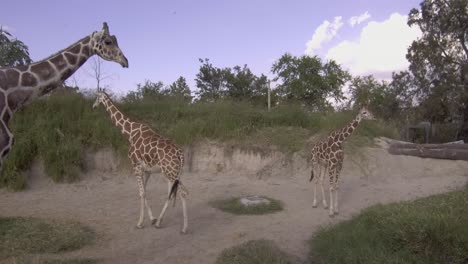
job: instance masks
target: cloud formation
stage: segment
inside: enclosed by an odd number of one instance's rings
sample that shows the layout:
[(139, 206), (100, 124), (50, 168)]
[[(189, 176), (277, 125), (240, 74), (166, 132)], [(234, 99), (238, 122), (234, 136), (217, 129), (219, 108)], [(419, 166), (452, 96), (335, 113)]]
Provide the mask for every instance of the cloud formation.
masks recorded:
[(362, 23), (370, 18), (371, 16), (368, 12), (367, 10), (366, 12), (358, 16), (354, 16), (349, 19), (348, 22), (349, 23), (351, 27), (355, 27), (354, 26)]
[(315, 50), (320, 49), (324, 43), (326, 43), (333, 39), (338, 33), (338, 32), (343, 25), (342, 18), (341, 16), (336, 16), (332, 22), (325, 20), (315, 31), (311, 39), (307, 42), (305, 54), (311, 56), (315, 56)]
[(396, 13), (392, 13), (389, 18), (381, 22), (372, 21), (362, 28), (359, 38), (355, 41), (347, 40), (341, 42), (329, 49), (326, 55), (326, 59), (332, 59), (341, 64), (346, 68), (354, 75), (376, 74), (382, 76), (386, 76), (391, 74), (391, 72), (405, 69), (410, 65), (406, 58), (406, 54), (408, 48), (414, 40), (421, 36), (420, 30), (416, 28), (410, 28), (407, 24), (407, 16)]

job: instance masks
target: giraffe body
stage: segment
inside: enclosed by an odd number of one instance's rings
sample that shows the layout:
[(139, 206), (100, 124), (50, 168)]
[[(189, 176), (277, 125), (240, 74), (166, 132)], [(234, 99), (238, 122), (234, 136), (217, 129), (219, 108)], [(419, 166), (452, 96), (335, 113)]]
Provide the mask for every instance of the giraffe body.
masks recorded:
[[(98, 93), (96, 101), (93, 106), (95, 109), (99, 104), (103, 104), (110, 116), (113, 123), (119, 128), (130, 144), (128, 155), (133, 167), (133, 173), (136, 178), (139, 190), (140, 200), (140, 216), (137, 225), (138, 229), (143, 227), (144, 213), (145, 206), (152, 224), (159, 228), (166, 210), (171, 199), (174, 199), (174, 205), (178, 194), (182, 201), (182, 205), (184, 221), (182, 230), (182, 234), (186, 232), (188, 224), (185, 199), (188, 194), (187, 189), (182, 184), (180, 180), (180, 176), (184, 163), (184, 154), (181, 148), (168, 139), (158, 134), (145, 124), (132, 121), (121, 112), (117, 108), (107, 94), (102, 91)], [(154, 167), (159, 167), (167, 181), (168, 185), (168, 195), (162, 210), (158, 218), (154, 218), (150, 207), (146, 198), (146, 185), (150, 177), (151, 171)]]
[(9, 123), (14, 113), (37, 98), (46, 94), (58, 87), (88, 60), (87, 59), (96, 54), (106, 60), (113, 61), (121, 64), (124, 68), (128, 67), (128, 61), (118, 46), (116, 37), (109, 34), (109, 30), (107, 25), (104, 21), (103, 30), (94, 32), (90, 35), (83, 38), (70, 46), (43, 60), (26, 65), (0, 68), (0, 171), (5, 158), (13, 145), (13, 135), (9, 128)]
[[(327, 138), (313, 145), (311, 152), (311, 161), (312, 165), (310, 181), (314, 180), (314, 193), (313, 208), (317, 207), (317, 200), (316, 196), (317, 190), (317, 185), (320, 184), (322, 196), (322, 202), (325, 209), (329, 208), (328, 207), (325, 197), (325, 191), (323, 185), (323, 179), (328, 172), (330, 185), (329, 189), (330, 197), (329, 216), (331, 217), (338, 213), (338, 192), (339, 186), (338, 182), (339, 176), (343, 166), (344, 157), (343, 144), (345, 141), (359, 125), (363, 119), (374, 120), (373, 115), (366, 108), (362, 108), (357, 116), (348, 125), (329, 134)], [(314, 174), (314, 171), (318, 173), (317, 178)], [(334, 193), (336, 197), (332, 197)]]

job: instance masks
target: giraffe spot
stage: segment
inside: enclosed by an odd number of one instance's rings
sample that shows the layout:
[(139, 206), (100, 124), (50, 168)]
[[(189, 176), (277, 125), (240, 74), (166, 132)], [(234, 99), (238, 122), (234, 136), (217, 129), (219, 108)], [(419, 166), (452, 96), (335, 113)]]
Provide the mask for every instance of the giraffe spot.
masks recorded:
[(358, 125), (358, 121), (355, 120), (352, 125), (355, 129)]
[(343, 133), (339, 135), (341, 136), (339, 137), (340, 141), (344, 141), (345, 138), (344, 137)]
[(51, 65), (48, 61), (44, 61), (44, 62), (39, 63), (31, 66), (31, 72), (36, 73), (34, 74), (38, 75), (41, 80), (47, 80), (51, 78), (54, 72), (54, 71)]
[(77, 56), (69, 53), (65, 53), (65, 56), (69, 64), (74, 65), (77, 63)]
[[(4, 110), (3, 109), (5, 108), (5, 96), (3, 92), (1, 92), (0, 95), (0, 112)], [(7, 113), (7, 111), (4, 112)]]
[[(8, 124), (11, 118), (11, 116), (8, 111), (5, 111), (3, 116), (2, 119), (5, 124)], [(1, 106), (3, 109), (3, 105), (1, 105), (5, 103), (1, 102), (0, 104), (0, 108)]]
[(28, 87), (36, 86), (38, 82), (37, 81), (35, 77), (30, 73), (28, 72), (24, 72), (21, 77), (21, 86)]
[(81, 44), (78, 44), (74, 46), (69, 49), (68, 51), (73, 54), (79, 54), (81, 50)]
[(33, 92), (34, 91), (21, 90), (17, 90), (10, 93), (9, 94), (7, 98), (9, 108), (13, 112), (28, 101)]
[(7, 70), (6, 71), (6, 77), (7, 81), (6, 82), (8, 87), (14, 87), (18, 86), (19, 82), (19, 78), (20, 74), (17, 70), (13, 69), (9, 69)]
[(88, 36), (84, 38), (81, 42), (84, 46), (85, 45), (89, 43), (91, 38), (89, 37), (91, 36)]
[(67, 63), (63, 55), (61, 54), (59, 54), (51, 59), (50, 58), (50, 62), (54, 64), (58, 71), (61, 71), (66, 67)]
[(335, 142), (339, 140), (339, 134), (337, 134), (334, 136), (334, 140)]
[(333, 163), (337, 163), (338, 160), (337, 159), (333, 157), (332, 159), (331, 157), (331, 162)]
[(148, 130), (144, 131), (142, 133), (143, 138), (144, 137), (149, 137), (153, 134), (152, 131)]
[(70, 69), (66, 69), (61, 75), (61, 80), (64, 81), (70, 77), (73, 73), (74, 72)]
[(124, 124), (124, 130), (126, 131), (130, 131), (131, 127), (131, 125), (127, 120)]
[(347, 131), (350, 135), (351, 134), (353, 130), (352, 126), (351, 128), (350, 126)]
[(328, 141), (328, 146), (331, 146), (333, 143), (333, 138), (330, 137)]
[(115, 116), (116, 116), (116, 119), (121, 120), (122, 116), (123, 115), (119, 112), (117, 112)]
[(334, 152), (338, 150), (340, 148), (335, 144), (334, 143), (331, 147), (331, 150)]
[(89, 56), (91, 55), (89, 46), (84, 46), (82, 50), (82, 54), (87, 55), (85, 56)]
[(87, 58), (83, 56), (80, 56), (78, 64), (80, 66), (84, 64), (86, 62)]
[(350, 135), (351, 134), (347, 132), (345, 133), (344, 134), (345, 137), (349, 137)]
[(2, 70), (0, 70), (0, 88), (7, 89), (8, 85), (7, 87), (7, 78), (5, 72)]

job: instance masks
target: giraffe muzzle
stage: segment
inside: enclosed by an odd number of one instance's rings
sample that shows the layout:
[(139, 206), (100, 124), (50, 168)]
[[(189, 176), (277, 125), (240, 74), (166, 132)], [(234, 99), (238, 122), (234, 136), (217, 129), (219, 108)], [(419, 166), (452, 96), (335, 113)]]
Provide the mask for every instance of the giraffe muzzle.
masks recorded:
[(120, 63), (123, 68), (128, 68), (129, 66), (128, 59), (124, 56), (122, 56), (122, 59)]

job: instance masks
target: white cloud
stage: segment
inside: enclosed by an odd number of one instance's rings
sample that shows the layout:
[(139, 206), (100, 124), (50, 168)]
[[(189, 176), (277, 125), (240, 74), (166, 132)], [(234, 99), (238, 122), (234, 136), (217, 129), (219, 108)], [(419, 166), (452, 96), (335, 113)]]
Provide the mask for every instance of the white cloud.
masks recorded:
[(348, 22), (349, 23), (351, 27), (355, 27), (353, 26), (360, 24), (365, 21), (369, 19), (371, 16), (367, 11), (366, 12), (362, 14), (359, 16), (354, 16), (349, 19)]
[(343, 65), (346, 68), (354, 75), (358, 75), (375, 74), (383, 79), (392, 73), (391, 72), (405, 69), (410, 65), (406, 58), (407, 48), (411, 45), (412, 41), (417, 39), (422, 33), (416, 28), (410, 28), (407, 24), (407, 17), (394, 12), (387, 20), (380, 22), (371, 21), (364, 27), (363, 27), (358, 40), (354, 41), (346, 40), (329, 49), (326, 55), (326, 59), (332, 59)]
[(306, 47), (307, 47), (305, 53), (307, 55), (313, 56), (315, 50), (320, 49), (324, 43), (328, 42), (334, 38), (337, 34), (339, 30), (343, 25), (342, 19), (341, 15), (334, 18), (333, 23), (326, 20), (315, 30), (314, 34), (311, 39), (307, 42)]

